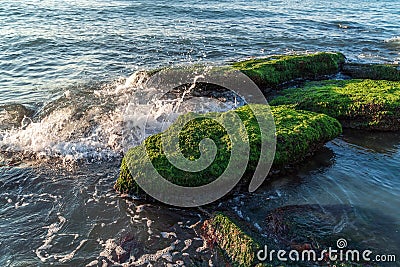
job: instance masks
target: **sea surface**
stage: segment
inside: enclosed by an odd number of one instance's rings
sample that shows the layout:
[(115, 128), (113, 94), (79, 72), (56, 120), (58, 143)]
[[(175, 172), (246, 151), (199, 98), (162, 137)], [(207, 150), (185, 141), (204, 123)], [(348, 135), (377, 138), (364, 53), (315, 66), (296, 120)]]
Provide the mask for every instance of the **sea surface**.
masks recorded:
[[(397, 0), (372, 1), (368, 0), (328, 1), (313, 0), (251, 1), (234, 0), (226, 1), (127, 1), (119, 0), (57, 1), (0, 1), (0, 266), (149, 266), (220, 266), (221, 262), (215, 250), (203, 242), (197, 227), (208, 217), (201, 210), (175, 208), (143, 200), (134, 200), (120, 196), (112, 189), (118, 174), (121, 157), (128, 147), (140, 144), (146, 136), (166, 127), (181, 113), (191, 111), (203, 112), (229, 110), (243, 103), (230, 95), (223, 102), (200, 98), (194, 102), (159, 98), (157, 88), (143, 88), (141, 70), (180, 65), (186, 66), (200, 63), (221, 64), (246, 58), (279, 54), (324, 51), (338, 51), (344, 53), (349, 61), (360, 62), (398, 63), (400, 59), (400, 6)], [(371, 249), (400, 257), (400, 179), (400, 135), (396, 133), (372, 133), (345, 131), (342, 136), (330, 142), (304, 165), (297, 173), (283, 176), (276, 181), (265, 184), (253, 194), (243, 194), (226, 201), (227, 209), (253, 224), (262, 234), (265, 215), (275, 208), (293, 204), (347, 205), (356, 209), (356, 216), (342, 218), (338, 223), (335, 234), (348, 234)], [(126, 141), (123, 132), (127, 123), (133, 129)]]

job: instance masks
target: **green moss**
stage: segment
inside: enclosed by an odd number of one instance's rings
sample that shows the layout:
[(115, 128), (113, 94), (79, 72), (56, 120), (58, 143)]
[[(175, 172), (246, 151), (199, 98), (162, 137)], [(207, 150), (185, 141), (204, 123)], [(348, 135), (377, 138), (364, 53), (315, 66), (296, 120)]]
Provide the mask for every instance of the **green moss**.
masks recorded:
[(329, 81), (309, 82), (302, 88), (291, 88), (282, 91), (280, 96), (269, 103), (272, 105), (279, 105), (286, 104), (293, 105), (296, 109), (307, 110), (326, 114), (332, 117), (339, 119), (345, 127), (378, 130), (400, 130), (400, 82), (377, 80), (327, 80)]
[(349, 63), (344, 65), (342, 70), (343, 74), (345, 74), (357, 79), (366, 79), (381, 80), (400, 81), (400, 69), (399, 65), (389, 64), (367, 64)]
[[(338, 121), (325, 115), (304, 111), (297, 111), (286, 106), (274, 107), (270, 108), (265, 105), (251, 105), (242, 107), (231, 111), (219, 113), (210, 113), (204, 117), (190, 113), (183, 115), (165, 132), (151, 136), (141, 145), (129, 150), (122, 161), (120, 175), (114, 188), (123, 193), (135, 193), (140, 191), (134, 179), (145, 176), (143, 169), (146, 159), (142, 156), (145, 149), (153, 165), (164, 178), (178, 185), (187, 186), (200, 186), (211, 182), (222, 175), (230, 161), (235, 163), (231, 156), (232, 141), (223, 127), (215, 120), (209, 118), (210, 116), (224, 122), (224, 125), (231, 125), (229, 120), (232, 113), (236, 113), (243, 122), (245, 129), (239, 129), (239, 135), (234, 137), (245, 142), (247, 138), (250, 145), (250, 156), (244, 178), (250, 177), (256, 168), (259, 161), (261, 144), (266, 136), (261, 136), (260, 131), (254, 111), (259, 116), (267, 117), (270, 111), (275, 121), (277, 143), (274, 161), (274, 167), (279, 168), (302, 160), (316, 148), (325, 142), (334, 138), (341, 133), (341, 126)], [(199, 142), (205, 138), (211, 138), (217, 146), (217, 152), (214, 161), (204, 170), (197, 172), (187, 172), (177, 168), (170, 163), (163, 151), (162, 142), (163, 134), (167, 143), (171, 136), (179, 136), (179, 147), (175, 148), (177, 154), (180, 150), (186, 159), (195, 160), (200, 157)], [(182, 125), (186, 121), (190, 122)]]
[(260, 245), (237, 225), (231, 218), (222, 213), (218, 213), (205, 223), (203, 229), (203, 234), (208, 242), (215, 242), (222, 251), (226, 258), (228, 258), (232, 266), (255, 266), (257, 261), (256, 252), (260, 249)]
[(311, 152), (321, 146), (326, 142), (333, 139), (339, 135), (342, 131), (340, 123), (337, 120), (323, 114), (316, 113), (299, 110), (294, 110), (287, 106), (277, 106), (271, 108), (275, 122), (276, 128), (277, 142), (274, 163), (274, 167), (279, 168), (286, 165), (296, 163), (302, 160)]
[[(290, 261), (286, 262), (280, 261), (277, 258), (275, 253), (271, 261), (260, 262), (260, 261), (257, 257), (257, 252), (262, 249), (267, 245), (269, 251), (281, 249), (288, 251), (288, 247), (293, 250), (297, 249), (293, 245), (293, 239), (287, 239), (290, 245), (280, 247), (272, 241), (268, 241), (264, 239), (257, 233), (246, 231), (247, 227), (241, 222), (236, 220), (224, 213), (218, 212), (213, 215), (210, 219), (204, 222), (202, 229), (202, 235), (210, 247), (217, 246), (228, 261), (227, 265), (232, 266), (236, 266), (251, 267), (249, 266), (263, 267), (280, 266), (278, 267), (293, 266), (315, 266), (314, 262), (303, 261), (295, 262)], [(335, 261), (329, 263), (333, 266), (350, 267), (373, 266), (377, 266), (374, 264), (365, 263), (343, 262)], [(321, 248), (312, 247), (306, 249), (315, 249), (319, 255)], [(319, 264), (329, 264), (324, 261), (320, 261)], [(300, 253), (303, 248), (297, 248)]]
[(276, 87), (281, 84), (296, 79), (316, 79), (316, 78), (337, 73), (344, 62), (346, 58), (340, 53), (334, 53), (323, 52), (319, 53), (302, 55), (283, 55), (264, 58), (252, 59), (231, 64), (234, 68), (241, 71), (248, 76), (257, 84), (261, 86), (272, 87)]

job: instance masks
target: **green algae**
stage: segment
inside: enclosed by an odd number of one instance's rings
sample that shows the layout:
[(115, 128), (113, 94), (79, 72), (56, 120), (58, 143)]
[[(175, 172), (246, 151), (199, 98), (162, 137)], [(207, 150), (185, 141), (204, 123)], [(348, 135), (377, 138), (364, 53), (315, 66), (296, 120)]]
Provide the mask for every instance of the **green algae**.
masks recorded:
[(274, 167), (279, 168), (289, 164), (293, 164), (301, 161), (311, 152), (321, 146), (328, 141), (333, 139), (343, 132), (341, 126), (337, 120), (323, 114), (299, 110), (294, 110), (288, 106), (277, 106), (271, 108), (275, 120), (277, 140), (276, 151), (274, 161)]
[(283, 90), (279, 96), (270, 102), (271, 105), (291, 105), (296, 109), (312, 111), (326, 114), (340, 120), (344, 127), (375, 130), (400, 130), (400, 82), (380, 80), (356, 80), (331, 80), (305, 83), (307, 84), (301, 88), (291, 88)]
[(254, 266), (257, 262), (256, 252), (260, 249), (260, 245), (236, 223), (233, 219), (222, 213), (216, 213), (211, 219), (204, 223), (203, 228), (203, 234), (206, 240), (211, 243), (215, 242), (222, 251), (223, 255), (227, 258), (232, 266)]
[[(261, 267), (267, 267), (278, 266), (282, 267), (289, 266), (311, 266), (312, 262), (310, 261), (302, 261), (294, 262), (289, 260), (287, 261), (279, 261), (276, 256), (276, 253), (279, 249), (277, 244), (271, 240), (268, 241), (259, 234), (249, 230), (245, 222), (237, 220), (223, 212), (216, 212), (209, 219), (204, 222), (201, 231), (203, 239), (207, 242), (208, 246), (212, 248), (216, 246), (224, 257), (226, 261), (227, 266), (231, 266), (248, 267), (252, 266)], [(257, 257), (257, 253), (265, 248), (261, 244), (267, 244), (268, 249), (268, 253), (273, 249), (275, 252), (274, 256), (266, 261), (262, 261)], [(361, 264), (350, 262), (343, 262), (335, 261), (329, 263), (333, 266), (350, 267), (373, 266), (377, 265)], [(286, 250), (290, 247), (300, 253), (304, 249), (313, 249), (311, 248), (297, 248), (289, 246), (282, 247)], [(321, 249), (315, 249), (318, 256)], [(319, 262), (319, 264), (327, 262)]]
[(281, 55), (262, 58), (256, 58), (234, 63), (231, 65), (236, 69), (241, 71), (252, 79), (257, 85), (265, 87), (270, 87), (274, 88), (284, 83), (297, 79), (316, 79), (327, 75), (331, 75), (336, 73), (340, 70), (341, 66), (345, 62), (345, 58), (343, 54), (339, 53), (320, 52), (320, 53), (300, 55)]
[[(262, 138), (271, 138), (271, 136), (262, 136), (256, 117), (253, 111), (257, 113), (257, 117), (263, 115), (267, 118), (271, 112), (275, 122), (277, 144), (273, 167), (278, 168), (301, 161), (318, 147), (337, 136), (341, 133), (341, 124), (335, 119), (331, 118), (327, 115), (304, 111), (298, 111), (286, 106), (271, 107), (271, 109), (266, 105), (246, 105), (235, 110), (218, 113), (209, 113), (204, 117), (190, 113), (180, 116), (174, 124), (164, 132), (148, 137), (142, 145), (130, 149), (122, 160), (120, 175), (115, 185), (115, 189), (122, 193), (138, 193), (140, 189), (135, 180), (146, 175), (142, 170), (146, 160), (143, 156), (142, 151), (147, 151), (147, 156), (158, 173), (167, 180), (177, 185), (194, 187), (207, 184), (220, 177), (230, 162), (236, 160), (231, 158), (232, 142), (223, 126), (215, 120), (209, 118), (211, 115), (223, 121), (225, 126), (230, 124), (229, 115), (233, 113), (237, 114), (242, 121), (245, 129), (240, 129), (236, 137), (242, 142), (249, 141), (250, 154), (244, 178), (245, 182), (254, 172), (260, 159)], [(198, 172), (188, 172), (172, 165), (163, 150), (162, 140), (163, 134), (168, 143), (168, 136), (179, 136), (179, 151), (188, 159), (193, 161), (199, 158), (201, 154), (199, 144), (205, 137), (213, 140), (217, 149), (214, 161), (205, 169)], [(183, 121), (189, 121), (182, 127)], [(191, 121), (191, 117), (196, 118)]]
[(356, 79), (366, 79), (381, 80), (400, 81), (400, 66), (393, 64), (369, 64), (351, 63), (347, 63), (343, 65), (342, 73)]

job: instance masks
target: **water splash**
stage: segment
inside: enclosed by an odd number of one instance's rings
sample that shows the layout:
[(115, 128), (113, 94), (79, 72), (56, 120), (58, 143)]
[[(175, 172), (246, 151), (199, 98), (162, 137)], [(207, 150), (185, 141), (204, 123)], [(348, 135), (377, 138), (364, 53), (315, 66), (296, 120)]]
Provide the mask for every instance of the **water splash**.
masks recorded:
[[(145, 71), (138, 71), (126, 79), (118, 79), (111, 83), (101, 85), (66, 89), (59, 98), (47, 104), (37, 115), (33, 116), (33, 112), (21, 105), (16, 106), (12, 113), (3, 108), (4, 115), (0, 116), (3, 121), (11, 120), (12, 127), (0, 131), (0, 147), (2, 151), (32, 154), (37, 158), (60, 158), (66, 162), (74, 162), (79, 160), (102, 161), (119, 157), (125, 152), (123, 148), (139, 145), (148, 136), (161, 131), (169, 126), (180, 114), (191, 111), (204, 112), (229, 110), (239, 105), (239, 100), (211, 101), (209, 97), (187, 97), (195, 88), (196, 81), (181, 94), (160, 98), (163, 93), (158, 88), (145, 86), (150, 74)], [(127, 133), (122, 131), (127, 128), (131, 130)], [(168, 118), (167, 122), (162, 118)]]

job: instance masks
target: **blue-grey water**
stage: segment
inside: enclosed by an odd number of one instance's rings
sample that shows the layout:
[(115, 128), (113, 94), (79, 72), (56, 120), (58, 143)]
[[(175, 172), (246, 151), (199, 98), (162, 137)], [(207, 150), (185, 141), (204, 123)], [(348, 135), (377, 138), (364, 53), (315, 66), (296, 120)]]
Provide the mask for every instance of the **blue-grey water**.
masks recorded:
[(2, 1), (0, 7), (0, 64), (1, 102), (31, 102), (33, 97), (46, 98), (48, 90), (75, 83), (103, 80), (113, 80), (120, 76), (127, 76), (137, 69), (142, 68), (189, 62), (208, 61), (215, 62), (269, 54), (296, 51), (311, 51), (330, 50), (344, 52), (351, 60), (382, 61), (399, 61), (400, 9), (396, 0), (372, 1), (365, 0), (340, 2), (311, 0), (303, 1), (192, 1)]
[[(195, 226), (206, 218), (201, 211), (178, 209), (121, 198), (112, 188), (118, 173), (118, 165), (125, 148), (121, 143), (121, 123), (127, 120), (125, 110), (130, 110), (128, 121), (138, 129), (131, 140), (135, 145), (145, 138), (138, 126), (145, 117), (156, 129), (160, 114), (169, 114), (174, 111), (169, 102), (157, 102), (161, 113), (149, 113), (147, 102), (156, 91), (142, 89), (133, 75), (138, 70), (174, 65), (184, 65), (204, 62), (217, 64), (254, 56), (297, 52), (340, 51), (351, 61), (399, 63), (400, 57), (400, 6), (397, 0), (372, 1), (368, 0), (330, 1), (311, 0), (251, 1), (234, 0), (228, 1), (132, 1), (128, 0), (38, 1), (0, 1), (0, 158), (0, 266), (129, 266), (154, 265), (219, 266), (218, 253), (204, 244)], [(400, 135), (395, 133), (370, 133), (347, 131), (344, 135), (327, 144), (323, 150), (309, 160), (299, 172), (266, 184), (254, 194), (233, 198), (228, 206), (241, 217), (250, 217), (259, 227), (268, 211), (280, 206), (296, 204), (348, 204), (361, 211), (359, 217), (341, 221), (343, 232), (365, 237), (365, 243), (376, 250), (385, 247), (384, 252), (399, 255), (400, 205)], [(229, 102), (221, 105), (203, 103), (195, 107), (204, 110), (227, 110), (237, 105)], [(379, 224), (377, 217), (387, 218), (385, 224)], [(183, 110), (193, 110), (193, 105), (186, 105)]]

